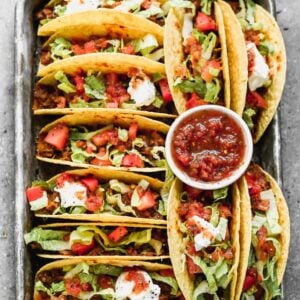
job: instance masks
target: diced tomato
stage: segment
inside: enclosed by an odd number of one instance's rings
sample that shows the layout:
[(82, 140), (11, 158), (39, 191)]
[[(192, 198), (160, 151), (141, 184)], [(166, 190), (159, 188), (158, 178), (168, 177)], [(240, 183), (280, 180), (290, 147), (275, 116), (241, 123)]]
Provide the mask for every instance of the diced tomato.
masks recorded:
[(250, 195), (252, 195), (259, 194), (262, 190), (260, 186), (253, 176), (248, 171), (245, 175), (245, 176), (247, 183)]
[(172, 102), (173, 100), (172, 96), (167, 79), (161, 79), (159, 82), (159, 84), (163, 99), (166, 103)]
[(141, 203), (137, 208), (137, 210), (142, 211), (143, 211), (150, 208), (154, 207), (156, 204), (156, 195), (149, 190), (147, 190), (142, 196), (140, 199)]
[(138, 130), (138, 125), (135, 121), (134, 123), (131, 123), (129, 129), (128, 135), (129, 139), (133, 141), (136, 138)]
[(125, 278), (126, 281), (132, 281), (134, 282), (133, 291), (132, 289), (133, 294), (139, 294), (143, 291), (148, 288), (149, 284), (142, 272), (133, 270), (129, 270)]
[(230, 204), (222, 203), (218, 205), (218, 212), (219, 210), (220, 217), (226, 218), (226, 219), (230, 217), (232, 217), (231, 208), (229, 205)]
[(266, 101), (258, 92), (254, 91), (253, 92), (249, 91), (248, 90), (246, 101), (248, 105), (253, 106), (259, 108), (265, 109), (269, 106), (268, 105)]
[(86, 282), (85, 282), (81, 284), (81, 290), (85, 292), (92, 291), (93, 289), (90, 283)]
[(188, 256), (186, 256), (186, 261), (189, 274), (197, 274), (202, 273), (202, 271), (200, 267), (194, 263), (194, 261)]
[(125, 167), (133, 167), (142, 168), (144, 167), (144, 163), (142, 159), (136, 154), (128, 154), (123, 157), (121, 165)]
[(186, 109), (190, 109), (194, 107), (197, 107), (198, 106), (207, 104), (207, 102), (203, 100), (194, 92), (193, 92), (190, 98), (186, 103)]
[(251, 206), (253, 210), (257, 210), (266, 212), (267, 211), (269, 210), (270, 206), (270, 201), (268, 199), (262, 200), (260, 194), (261, 193), (256, 193), (258, 194), (251, 195)]
[(84, 82), (85, 84), (84, 78), (78, 75), (77, 74), (74, 78), (74, 80), (76, 87), (76, 91), (80, 94), (81, 94), (85, 92), (84, 86)]
[(187, 193), (190, 198), (194, 199), (198, 197), (202, 192), (202, 190), (186, 185), (184, 185), (184, 189)]
[(87, 42), (84, 44), (84, 47), (85, 53), (92, 53), (97, 52), (96, 44), (94, 40)]
[(108, 238), (112, 241), (116, 243), (120, 241), (123, 237), (127, 235), (128, 231), (126, 227), (122, 226), (120, 226), (118, 227), (111, 232), (108, 236)]
[(101, 208), (103, 204), (103, 197), (102, 197), (99, 195), (95, 196), (93, 195), (89, 197), (88, 197), (85, 203), (86, 207), (88, 211), (95, 212), (101, 209)]
[(62, 124), (57, 124), (54, 128), (50, 129), (44, 141), (53, 146), (57, 149), (61, 151), (64, 149), (66, 144), (69, 137), (69, 129), (66, 125)]
[(66, 292), (70, 295), (74, 297), (76, 297), (80, 294), (81, 290), (81, 288), (80, 279), (76, 277), (75, 278), (69, 279), (65, 279), (65, 282)]
[(92, 244), (86, 245), (78, 243), (74, 243), (71, 247), (72, 252), (77, 255), (84, 255), (89, 252), (94, 248), (95, 244), (94, 238), (91, 243)]
[(122, 53), (130, 55), (134, 55), (135, 53), (135, 47), (134, 49), (133, 45), (129, 44), (129, 45), (123, 47), (121, 50)]
[(100, 275), (97, 280), (100, 287), (103, 289), (113, 288), (114, 287), (114, 283), (112, 278), (110, 276), (106, 275)]
[(175, 278), (175, 276), (173, 270), (174, 269), (162, 269), (164, 270), (160, 270), (159, 273), (161, 276), (167, 277), (171, 277)]
[(100, 133), (99, 133), (92, 138), (92, 142), (97, 146), (99, 147), (104, 146), (108, 143), (109, 139), (109, 137), (107, 131), (105, 131)]
[(215, 20), (211, 17), (201, 12), (198, 12), (198, 14), (196, 18), (196, 27), (199, 31), (203, 32), (210, 31), (215, 31), (217, 30), (217, 26)]
[(256, 235), (258, 239), (258, 247), (261, 248), (265, 242), (267, 237), (267, 231), (266, 227), (262, 226), (256, 233)]
[(210, 82), (216, 77), (212, 74), (212, 70), (215, 70), (220, 71), (221, 67), (221, 65), (219, 61), (215, 60), (209, 60), (211, 61), (207, 61), (205, 65), (201, 68), (201, 77), (204, 81), (209, 82)]
[(110, 160), (104, 160), (96, 158), (95, 158), (90, 162), (92, 165), (103, 166), (111, 166), (112, 164)]
[(256, 46), (259, 46), (260, 42), (260, 31), (250, 30), (246, 30), (245, 33), (245, 37), (246, 41), (255, 43)]
[(66, 101), (67, 103), (66, 97), (61, 96), (56, 98), (56, 102), (57, 108), (65, 108), (66, 106)]
[(44, 191), (43, 190), (40, 186), (33, 186), (35, 187), (31, 187), (27, 188), (26, 193), (27, 199), (29, 202), (34, 201), (42, 197)]
[(73, 182), (74, 180), (73, 176), (72, 175), (67, 173), (64, 173), (60, 175), (56, 180), (56, 184), (59, 188), (64, 186), (64, 184), (66, 181), (69, 182)]
[(89, 191), (94, 192), (96, 191), (99, 185), (98, 180), (98, 179), (92, 176), (87, 176), (89, 177), (82, 178), (81, 181), (84, 185), (86, 185), (89, 190)]
[(71, 48), (75, 55), (80, 55), (85, 54), (85, 50), (79, 45), (77, 44), (73, 44)]
[(112, 86), (116, 84), (118, 81), (118, 74), (114, 73), (109, 73), (105, 75), (106, 80), (108, 85), (112, 85)]
[(255, 285), (256, 281), (256, 280), (253, 276), (247, 275), (246, 274), (245, 280), (243, 286), (243, 292), (244, 292), (248, 291), (251, 287)]

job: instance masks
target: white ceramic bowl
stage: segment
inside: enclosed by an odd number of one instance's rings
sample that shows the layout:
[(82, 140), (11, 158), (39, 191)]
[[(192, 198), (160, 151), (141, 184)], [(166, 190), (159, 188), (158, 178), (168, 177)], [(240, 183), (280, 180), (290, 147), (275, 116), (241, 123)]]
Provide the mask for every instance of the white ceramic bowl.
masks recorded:
[[(228, 186), (239, 179), (243, 175), (250, 163), (252, 157), (253, 151), (253, 142), (251, 134), (249, 129), (247, 125), (241, 117), (233, 111), (221, 106), (215, 105), (202, 105), (188, 110), (182, 114), (174, 121), (169, 130), (166, 140), (166, 157), (169, 165), (174, 174), (182, 181), (188, 185), (202, 190), (214, 190), (222, 188)], [(245, 150), (244, 158), (240, 165), (230, 176), (223, 179), (219, 181), (211, 182), (202, 181), (193, 179), (187, 174), (177, 167), (172, 155), (171, 146), (174, 133), (178, 126), (184, 120), (191, 115), (204, 110), (211, 110), (218, 111), (225, 114), (234, 119), (241, 129), (244, 137), (245, 145), (246, 149)]]

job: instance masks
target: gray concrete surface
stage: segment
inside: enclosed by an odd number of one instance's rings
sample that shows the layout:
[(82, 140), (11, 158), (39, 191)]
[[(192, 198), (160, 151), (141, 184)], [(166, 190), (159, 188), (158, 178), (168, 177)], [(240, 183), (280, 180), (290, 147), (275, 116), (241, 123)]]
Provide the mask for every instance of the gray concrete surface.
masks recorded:
[[(291, 248), (288, 266), (285, 278), (285, 299), (292, 300), (300, 300), (300, 182), (298, 178), (300, 172), (300, 78), (300, 1), (290, 0), (277, 0), (278, 20), (283, 32), (287, 47), (288, 59), (288, 74), (286, 86), (281, 108), (282, 155), (284, 186), (284, 191), (289, 203), (292, 227), (291, 238)], [(14, 213), (14, 139), (13, 135), (14, 129), (14, 92), (13, 81), (14, 63), (13, 59), (14, 49), (14, 6), (17, 0), (2, 0), (0, 8), (0, 34), (1, 38), (0, 47), (0, 145), (0, 201), (1, 205), (0, 214), (0, 299), (6, 300), (15, 299), (14, 277), (14, 244), (13, 235)]]

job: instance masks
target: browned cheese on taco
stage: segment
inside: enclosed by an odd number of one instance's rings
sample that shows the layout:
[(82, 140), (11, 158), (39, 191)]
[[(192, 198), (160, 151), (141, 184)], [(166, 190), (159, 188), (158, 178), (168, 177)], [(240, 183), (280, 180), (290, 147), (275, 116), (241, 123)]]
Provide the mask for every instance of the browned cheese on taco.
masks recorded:
[(173, 118), (175, 109), (172, 98), (164, 72), (164, 65), (141, 56), (131, 56), (121, 53), (117, 54), (109, 53), (93, 53), (74, 57), (55, 62), (40, 70), (39, 75), (43, 77), (36, 84), (34, 92), (33, 110), (35, 114), (67, 114), (76, 112), (91, 111), (97, 111), (104, 114), (108, 111), (119, 111), (125, 113), (135, 113), (147, 116)]
[(49, 2), (46, 6), (36, 13), (36, 18), (39, 23), (38, 36), (48, 36), (52, 34), (63, 24), (74, 23), (82, 21), (88, 24), (95, 15), (99, 14), (106, 18), (105, 14), (109, 11), (112, 11), (113, 18), (111, 20), (124, 18), (123, 23), (127, 20), (127, 26), (133, 27), (137, 26), (136, 22), (132, 22), (133, 17), (139, 19), (142, 25), (144, 21), (156, 23), (157, 26), (164, 25), (165, 17), (169, 10), (169, 5), (165, 3), (167, 1), (145, 0), (123, 0), (119, 1), (111, 0), (55, 0)]
[(169, 128), (167, 124), (136, 115), (112, 113), (100, 114), (90, 112), (86, 113), (67, 115), (45, 126), (40, 132), (37, 145), (37, 159), (47, 162), (66, 165), (74, 167), (86, 167), (104, 168), (114, 170), (122, 170), (140, 172), (154, 172), (165, 171), (167, 167), (165, 156), (165, 136)]
[(241, 226), (240, 237), (241, 253), (239, 267), (238, 271), (239, 275), (237, 285), (235, 299), (251, 299), (255, 300), (266, 299), (272, 299), (281, 294), (280, 284), (281, 284), (286, 266), (290, 239), (290, 225), (288, 207), (283, 195), (276, 181), (256, 164), (251, 164), (244, 176), (239, 183), (239, 187), (241, 195)]
[(237, 278), (237, 270), (239, 259), (239, 254), (240, 202), (240, 198), (238, 188), (235, 184), (230, 188), (225, 188), (213, 191), (203, 191), (184, 185), (177, 179), (172, 186), (169, 198), (168, 207), (168, 238), (171, 260), (173, 265), (176, 278), (186, 300), (201, 299), (234, 299), (235, 290)]
[(169, 14), (166, 21), (164, 42), (166, 70), (169, 84), (178, 113), (182, 113), (186, 110), (199, 105), (208, 104), (217, 104), (231, 108), (230, 95), (230, 84), (227, 53), (224, 24), (221, 10), (217, 2), (209, 1), (203, 1), (195, 4), (189, 1), (183, 1), (179, 6), (174, 5)]
[(61, 219), (93, 221), (99, 221), (107, 223), (115, 222), (130, 223), (159, 224), (166, 224), (166, 214), (168, 195), (171, 184), (173, 179), (172, 175), (166, 177), (165, 182), (159, 180), (148, 176), (120, 171), (111, 170), (105, 167), (101, 169), (82, 169), (69, 171), (59, 174), (47, 181), (33, 181), (30, 187), (26, 188), (26, 195), (31, 212), (34, 212), (36, 217)]
[[(286, 73), (286, 56), (284, 42), (278, 25), (273, 17), (265, 10), (251, 0), (241, 0), (239, 1), (230, 1), (232, 9), (225, 3), (220, 0), (220, 6), (223, 12), (226, 33), (232, 90), (236, 91), (232, 93), (232, 102), (237, 104), (239, 96), (241, 100), (246, 99), (246, 105), (243, 113), (243, 117), (252, 132), (255, 144), (263, 134), (270, 123), (275, 113), (281, 98), (284, 86)], [(248, 66), (248, 81), (245, 80), (245, 74), (246, 66)], [(243, 32), (245, 44), (243, 46), (240, 37)], [(237, 17), (234, 17), (233, 12), (234, 11)]]
[(30, 232), (26, 233), (24, 237), (26, 244), (31, 246), (32, 249), (37, 252), (40, 257), (58, 259), (67, 257), (80, 256), (106, 257), (135, 260), (147, 260), (164, 259), (168, 258), (167, 233), (166, 228), (162, 226), (137, 224), (95, 223), (56, 223), (58, 224), (44, 225), (33, 228)]
[(162, 300), (168, 300), (182, 299), (181, 293), (176, 282), (172, 268), (170, 265), (140, 261), (117, 260), (104, 258), (92, 259), (72, 258), (74, 259), (62, 260), (50, 263), (42, 267), (37, 273), (35, 277), (34, 292), (34, 300), (49, 300), (56, 299), (65, 300), (70, 299), (74, 300), (103, 299)]

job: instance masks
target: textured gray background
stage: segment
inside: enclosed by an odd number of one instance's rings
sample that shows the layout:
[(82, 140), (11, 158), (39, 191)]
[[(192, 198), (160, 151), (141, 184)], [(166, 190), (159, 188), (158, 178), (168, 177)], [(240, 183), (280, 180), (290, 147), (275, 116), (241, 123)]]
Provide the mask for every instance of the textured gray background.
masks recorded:
[[(277, 0), (278, 20), (283, 32), (287, 47), (288, 61), (288, 73), (286, 86), (281, 108), (282, 157), (284, 186), (284, 192), (289, 203), (292, 227), (291, 238), (291, 249), (288, 266), (285, 278), (285, 295), (288, 300), (300, 300), (300, 181), (298, 177), (300, 173), (300, 68), (300, 0)], [(0, 217), (0, 300), (6, 300), (15, 299), (14, 268), (14, 242), (13, 235), (14, 213), (14, 114), (14, 88), (13, 84), (14, 64), (14, 7), (17, 0), (2, 0), (0, 4), (0, 128), (0, 198), (1, 204)]]

